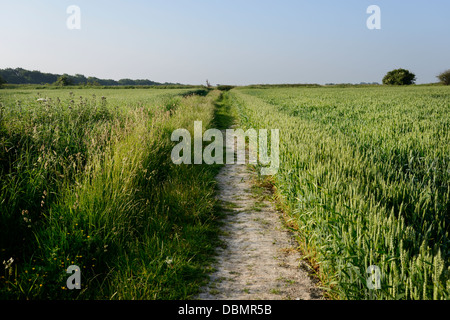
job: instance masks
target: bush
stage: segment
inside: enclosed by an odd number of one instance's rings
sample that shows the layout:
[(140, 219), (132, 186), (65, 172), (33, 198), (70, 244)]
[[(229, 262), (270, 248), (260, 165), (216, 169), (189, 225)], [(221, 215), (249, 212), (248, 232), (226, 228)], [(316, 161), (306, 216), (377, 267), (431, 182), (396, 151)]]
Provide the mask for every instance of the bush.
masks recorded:
[(450, 69), (443, 72), (439, 75), (437, 77), (441, 82), (442, 84), (446, 85), (450, 85)]
[(234, 88), (234, 86), (228, 85), (218, 85), (217, 88), (218, 90), (223, 91), (228, 91)]
[(1, 89), (2, 85), (6, 83), (6, 82), (0, 75), (0, 87)]
[(388, 85), (409, 85), (413, 84), (416, 80), (416, 76), (408, 70), (402, 69), (396, 69), (387, 73), (385, 77), (383, 79), (383, 84)]
[(61, 86), (67, 86), (72, 85), (74, 84), (72, 79), (67, 74), (63, 74), (63, 75), (59, 77), (56, 83), (56, 85)]

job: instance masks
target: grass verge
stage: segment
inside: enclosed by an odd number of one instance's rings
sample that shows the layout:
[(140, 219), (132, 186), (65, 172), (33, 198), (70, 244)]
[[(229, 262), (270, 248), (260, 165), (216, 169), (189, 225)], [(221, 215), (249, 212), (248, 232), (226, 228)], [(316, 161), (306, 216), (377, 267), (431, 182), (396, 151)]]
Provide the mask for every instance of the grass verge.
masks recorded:
[[(1, 277), (0, 299), (168, 299), (188, 299), (197, 293), (204, 281), (218, 241), (218, 224), (219, 214), (215, 197), (215, 177), (220, 167), (203, 165), (177, 166), (171, 162), (170, 153), (173, 146), (170, 136), (174, 129), (186, 128), (192, 132), (194, 120), (202, 120), (205, 129), (213, 125), (218, 92), (212, 92), (205, 96), (192, 95), (177, 99), (169, 99), (169, 104), (149, 110), (143, 107), (128, 110), (120, 121), (104, 109), (111, 119), (102, 123), (102, 131), (93, 133), (80, 122), (78, 142), (83, 148), (79, 163), (80, 169), (69, 171), (75, 161), (58, 162), (59, 183), (52, 183), (51, 159), (31, 172), (39, 158), (32, 140), (28, 141), (28, 147), (18, 150), (18, 157), (23, 165), (5, 164), (1, 179), (28, 177), (22, 185), (21, 196), (12, 210), (9, 205), (8, 219), (2, 216), (2, 231), (10, 226), (3, 223), (19, 222), (23, 227), (16, 230), (20, 233), (11, 244), (2, 237), (2, 257), (12, 257), (13, 261)], [(81, 268), (81, 290), (68, 290), (66, 284), (69, 275), (65, 272), (71, 264)], [(27, 197), (42, 203), (27, 211)], [(11, 199), (3, 197), (16, 194), (15, 190), (2, 191), (2, 197), (11, 204)], [(14, 136), (11, 129), (4, 127), (3, 140)], [(101, 148), (96, 143), (98, 136), (108, 136)], [(68, 142), (74, 133), (69, 130), (61, 138)], [(60, 148), (47, 153), (60, 159)], [(56, 119), (67, 116), (66, 110), (55, 115)], [(73, 121), (61, 121), (61, 127), (70, 125)], [(61, 143), (61, 150), (66, 150), (68, 146)], [(42, 116), (37, 122), (46, 120)]]

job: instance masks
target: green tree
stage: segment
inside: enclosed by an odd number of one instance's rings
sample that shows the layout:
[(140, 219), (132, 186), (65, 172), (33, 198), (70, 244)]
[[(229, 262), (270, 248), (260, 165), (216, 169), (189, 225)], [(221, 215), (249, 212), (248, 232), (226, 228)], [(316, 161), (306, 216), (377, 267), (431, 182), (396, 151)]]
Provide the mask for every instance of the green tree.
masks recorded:
[(90, 86), (100, 86), (99, 79), (94, 77), (88, 77), (87, 80), (87, 85)]
[(58, 77), (56, 84), (60, 86), (66, 86), (73, 85), (73, 81), (72, 80), (67, 74), (63, 74), (62, 76)]
[(84, 75), (80, 74), (74, 74), (76, 75), (72, 77), (75, 85), (85, 85), (87, 83), (87, 79)]
[(134, 81), (130, 79), (120, 79), (118, 82), (119, 85), (135, 85)]
[(388, 85), (409, 85), (414, 84), (416, 80), (416, 76), (408, 70), (399, 68), (401, 69), (396, 69), (389, 72), (386, 75), (383, 79), (383, 84)]
[(1, 89), (2, 85), (6, 83), (6, 82), (0, 75), (0, 87)]
[(448, 70), (447, 70), (438, 75), (437, 78), (445, 85), (450, 85), (450, 69)]

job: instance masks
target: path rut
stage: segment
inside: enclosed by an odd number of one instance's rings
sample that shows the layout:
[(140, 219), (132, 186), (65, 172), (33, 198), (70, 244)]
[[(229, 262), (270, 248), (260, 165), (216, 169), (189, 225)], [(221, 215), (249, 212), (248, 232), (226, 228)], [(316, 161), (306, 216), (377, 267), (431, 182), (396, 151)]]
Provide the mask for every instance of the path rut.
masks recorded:
[(297, 245), (291, 234), (283, 225), (280, 215), (274, 207), (272, 202), (261, 197), (256, 197), (252, 189), (256, 173), (245, 164), (241, 165), (224, 165), (217, 177), (218, 187), (218, 198), (229, 212), (224, 220), (223, 233), (220, 237), (225, 246), (217, 248), (217, 260), (208, 285), (202, 288), (201, 292), (196, 298), (200, 300), (313, 300), (322, 299), (322, 294), (309, 274), (307, 264), (303, 261), (299, 252), (295, 249)]

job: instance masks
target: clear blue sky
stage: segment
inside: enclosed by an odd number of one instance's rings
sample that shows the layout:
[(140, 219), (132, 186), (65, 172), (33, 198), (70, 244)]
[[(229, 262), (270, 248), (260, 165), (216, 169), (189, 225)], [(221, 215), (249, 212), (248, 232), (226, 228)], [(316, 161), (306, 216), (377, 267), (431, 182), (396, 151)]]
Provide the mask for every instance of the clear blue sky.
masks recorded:
[[(279, 0), (275, 1), (257, 0), (89, 0), (0, 0), (0, 68), (17, 67), (45, 72), (77, 74), (114, 79), (128, 78), (196, 84), (204, 84), (207, 78), (212, 84), (305, 83), (380, 82), (387, 71), (400, 67), (407, 68), (417, 75), (418, 83), (435, 82), (437, 73), (450, 68), (450, 0), (341, 0)], [(66, 26), (67, 15), (66, 10), (69, 5), (78, 5), (81, 10), (81, 30), (69, 30)], [(365, 26), (369, 15), (365, 12), (369, 5), (378, 5), (381, 9), (381, 30), (370, 30)]]

